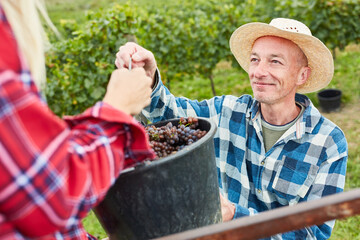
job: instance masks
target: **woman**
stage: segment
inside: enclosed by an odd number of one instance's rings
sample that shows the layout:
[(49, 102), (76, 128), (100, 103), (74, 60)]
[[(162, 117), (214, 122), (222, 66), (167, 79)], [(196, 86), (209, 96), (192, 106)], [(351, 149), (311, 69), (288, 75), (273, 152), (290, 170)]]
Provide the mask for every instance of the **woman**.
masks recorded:
[(138, 68), (131, 71), (124, 69), (114, 71), (110, 79), (104, 99), (80, 115), (61, 119), (52, 113), (42, 98), (39, 90), (45, 82), (44, 47), (44, 35), (38, 14), (38, 9), (48, 20), (44, 6), (39, 0), (0, 0), (0, 175), (0, 239), (84, 239), (93, 238), (82, 228), (81, 221), (92, 208), (101, 201), (112, 183), (123, 169), (143, 160), (154, 157), (143, 128), (132, 116), (139, 113), (141, 109), (149, 104), (151, 91), (151, 79), (146, 77), (144, 69)]

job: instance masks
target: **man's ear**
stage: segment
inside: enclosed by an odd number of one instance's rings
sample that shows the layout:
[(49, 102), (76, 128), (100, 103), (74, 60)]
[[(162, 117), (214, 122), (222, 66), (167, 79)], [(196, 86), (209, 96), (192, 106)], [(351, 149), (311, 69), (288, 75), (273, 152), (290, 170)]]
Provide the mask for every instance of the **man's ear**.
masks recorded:
[(309, 67), (302, 67), (300, 71), (299, 72), (297, 83), (298, 86), (303, 85), (309, 78), (311, 74), (311, 68)]

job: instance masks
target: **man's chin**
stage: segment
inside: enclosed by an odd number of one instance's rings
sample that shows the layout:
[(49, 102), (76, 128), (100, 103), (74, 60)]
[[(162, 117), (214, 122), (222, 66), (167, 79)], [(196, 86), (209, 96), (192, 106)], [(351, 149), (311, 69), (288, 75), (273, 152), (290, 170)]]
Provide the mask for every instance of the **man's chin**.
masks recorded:
[(257, 93), (258, 94), (254, 93), (254, 97), (258, 102), (266, 104), (270, 104), (274, 103), (275, 100), (273, 95), (266, 94), (262, 93), (261, 94)]

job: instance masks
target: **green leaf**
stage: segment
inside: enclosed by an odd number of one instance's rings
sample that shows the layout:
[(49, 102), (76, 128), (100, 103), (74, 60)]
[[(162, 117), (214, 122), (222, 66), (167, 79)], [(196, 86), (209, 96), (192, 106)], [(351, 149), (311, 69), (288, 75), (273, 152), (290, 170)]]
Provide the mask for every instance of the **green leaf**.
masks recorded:
[(96, 88), (91, 92), (90, 96), (94, 99), (99, 99), (105, 92), (106, 91), (102, 88)]

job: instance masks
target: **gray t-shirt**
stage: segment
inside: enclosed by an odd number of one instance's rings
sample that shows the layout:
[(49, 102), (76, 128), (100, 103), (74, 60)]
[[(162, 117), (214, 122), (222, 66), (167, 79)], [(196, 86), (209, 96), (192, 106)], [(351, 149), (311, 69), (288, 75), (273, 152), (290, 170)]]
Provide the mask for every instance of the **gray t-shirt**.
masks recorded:
[(297, 117), (292, 121), (284, 125), (274, 125), (267, 122), (262, 118), (262, 122), (261, 120), (262, 126), (264, 143), (265, 147), (265, 151), (267, 152), (277, 141), (291, 126), (295, 124), (295, 123), (299, 118), (302, 114), (305, 108), (300, 103), (296, 103), (301, 109), (301, 110)]

